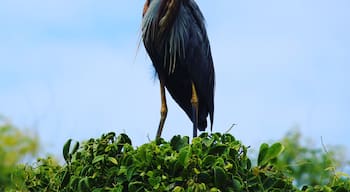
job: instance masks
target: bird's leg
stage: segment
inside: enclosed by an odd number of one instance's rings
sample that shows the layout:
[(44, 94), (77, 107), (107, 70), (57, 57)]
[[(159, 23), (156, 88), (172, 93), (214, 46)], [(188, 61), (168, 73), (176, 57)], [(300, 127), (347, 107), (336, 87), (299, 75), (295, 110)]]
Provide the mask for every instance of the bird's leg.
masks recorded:
[(194, 84), (192, 81), (192, 95), (191, 99), (192, 109), (192, 113), (193, 129), (193, 137), (197, 137), (198, 120), (198, 98), (196, 89)]
[(165, 87), (163, 82), (161, 80), (160, 85), (161, 101), (161, 108), (160, 113), (161, 111), (161, 116), (159, 125), (157, 133), (156, 138), (160, 138), (164, 125), (167, 115), (167, 106), (165, 92)]

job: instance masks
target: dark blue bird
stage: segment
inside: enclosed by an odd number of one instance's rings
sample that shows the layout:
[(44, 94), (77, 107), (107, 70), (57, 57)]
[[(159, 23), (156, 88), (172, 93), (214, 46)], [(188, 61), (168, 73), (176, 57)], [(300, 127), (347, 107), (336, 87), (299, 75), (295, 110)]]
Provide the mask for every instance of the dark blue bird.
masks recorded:
[(161, 117), (157, 133), (157, 139), (161, 136), (162, 131), (167, 114), (167, 107), (165, 91), (165, 87), (176, 102), (186, 113), (193, 123), (193, 137), (197, 137), (197, 129), (204, 131), (207, 126), (207, 117), (209, 114), (212, 130), (214, 111), (214, 94), (215, 76), (213, 63), (210, 46), (204, 22), (204, 18), (198, 6), (194, 0), (147, 0), (144, 6), (143, 12), (142, 29), (142, 37), (145, 48), (151, 59), (157, 74), (160, 81), (161, 103)]

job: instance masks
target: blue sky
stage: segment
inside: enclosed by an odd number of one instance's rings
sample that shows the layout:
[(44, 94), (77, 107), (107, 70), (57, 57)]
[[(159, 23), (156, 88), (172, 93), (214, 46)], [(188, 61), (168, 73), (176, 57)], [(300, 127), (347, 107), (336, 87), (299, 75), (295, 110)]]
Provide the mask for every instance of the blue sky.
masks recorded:
[[(148, 136), (153, 139), (157, 129), (160, 112), (160, 98), (158, 81), (154, 80), (152, 65), (141, 43), (139, 50), (141, 13), (144, 1), (125, 1), (59, 0), (45, 1), (1, 0), (0, 6), (0, 114), (9, 118), (16, 126), (38, 133), (43, 143), (43, 151), (53, 154), (60, 154), (64, 142), (69, 138), (81, 140), (97, 137), (104, 133), (111, 131), (127, 133), (133, 140), (136, 146), (148, 141)], [(301, 0), (234, 1), (230, 0), (210, 1), (203, 0), (198, 2), (206, 18), (217, 77), (216, 86), (214, 131), (225, 132), (233, 123), (238, 124), (230, 132), (246, 144), (257, 148), (260, 143), (280, 139), (290, 128), (298, 126), (304, 135), (313, 139), (317, 146), (321, 144), (321, 136), (326, 144), (333, 145), (339, 144), (350, 148), (349, 132), (350, 122), (350, 76), (350, 35), (349, 14), (350, 0), (311, 0), (307, 1)], [(168, 117), (162, 134), (167, 140), (176, 134), (191, 135), (191, 122), (168, 95)]]

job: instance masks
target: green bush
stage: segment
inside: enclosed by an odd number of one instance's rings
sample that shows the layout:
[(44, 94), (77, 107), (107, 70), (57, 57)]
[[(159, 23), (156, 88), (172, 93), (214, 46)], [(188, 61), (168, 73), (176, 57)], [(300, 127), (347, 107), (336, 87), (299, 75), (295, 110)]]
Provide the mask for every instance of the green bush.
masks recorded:
[(292, 184), (292, 179), (283, 175), (281, 171), (274, 169), (273, 164), (279, 154), (283, 149), (279, 143), (269, 146), (265, 143), (260, 157), (259, 166), (253, 167), (250, 160), (247, 156), (247, 148), (243, 145), (230, 134), (222, 134), (216, 133), (211, 135), (203, 134), (193, 140), (190, 145), (188, 137), (174, 136), (169, 143), (162, 139), (145, 144), (135, 149), (131, 146), (131, 141), (127, 135), (123, 134), (117, 136), (113, 133), (109, 133), (98, 139), (91, 139), (80, 146), (77, 142), (71, 148), (72, 140), (68, 140), (63, 149), (63, 155), (67, 165), (60, 167), (41, 160), (36, 168), (27, 169), (26, 184), (30, 191), (133, 191), (262, 191), (295, 190)]
[(25, 133), (17, 128), (0, 116), (0, 191), (4, 191), (13, 188), (19, 188), (23, 187), (23, 170), (17, 165), (20, 161), (29, 156), (33, 156), (37, 153), (38, 149), (38, 140), (36, 136), (31, 134)]
[(345, 148), (338, 146), (325, 146), (322, 141), (323, 148), (317, 147), (313, 144), (312, 140), (303, 138), (299, 130), (297, 129), (291, 129), (284, 137), (281, 142), (285, 148), (284, 152), (279, 155), (276, 165), (280, 170), (284, 170), (284, 173), (289, 176), (294, 178), (295, 185), (306, 190), (307, 189), (316, 189), (319, 191), (324, 191), (346, 189), (350, 189), (349, 177), (346, 173), (337, 172), (337, 170), (344, 170), (350, 164), (346, 157)]
[(113, 133), (107, 133), (96, 139), (91, 139), (83, 143), (67, 141), (63, 148), (63, 156), (66, 162), (62, 167), (50, 158), (40, 159), (35, 166), (26, 166), (25, 171), (25, 183), (28, 191), (61, 191), (65, 192), (74, 191), (91, 191), (95, 192), (110, 191), (116, 192), (131, 191), (172, 191), (176, 192), (189, 191), (304, 191), (312, 192), (317, 191), (350, 191), (350, 183), (348, 175), (339, 175), (338, 179), (326, 185), (306, 186), (300, 189), (293, 185), (293, 178), (285, 173), (285, 170), (278, 168), (279, 158), (285, 149), (281, 143), (269, 144), (261, 144), (256, 166), (253, 166), (247, 155), (248, 148), (229, 134), (216, 133), (209, 135), (205, 133), (189, 142), (189, 137), (174, 136), (169, 142), (161, 139), (147, 143), (134, 149), (128, 136), (124, 134), (117, 136)]

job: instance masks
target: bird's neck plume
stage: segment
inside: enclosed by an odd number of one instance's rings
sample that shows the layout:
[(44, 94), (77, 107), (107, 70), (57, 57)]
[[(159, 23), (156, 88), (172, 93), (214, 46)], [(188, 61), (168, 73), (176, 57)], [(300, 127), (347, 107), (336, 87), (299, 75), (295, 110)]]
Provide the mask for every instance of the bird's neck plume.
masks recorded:
[(143, 37), (144, 43), (147, 44), (155, 50), (160, 52), (164, 52), (164, 67), (168, 72), (170, 74), (174, 72), (177, 61), (177, 59), (181, 59), (185, 58), (185, 42), (187, 38), (188, 34), (187, 28), (192, 24), (188, 22), (188, 15), (185, 8), (187, 4), (189, 5), (192, 0), (147, 0), (144, 9), (144, 13), (142, 25)]
[(161, 4), (160, 5), (158, 19), (159, 17), (159, 25), (160, 31), (164, 32), (172, 26), (178, 14), (180, 7), (183, 2), (183, 0), (162, 0)]
[(155, 15), (158, 20), (157, 21), (158, 24), (161, 32), (167, 31), (166, 30), (170, 27), (171, 27), (178, 14), (181, 5), (184, 1), (188, 1), (186, 0), (146, 0), (145, 5), (144, 3), (143, 14), (142, 14), (144, 17), (150, 5), (151, 1), (158, 1), (159, 5), (158, 13)]

